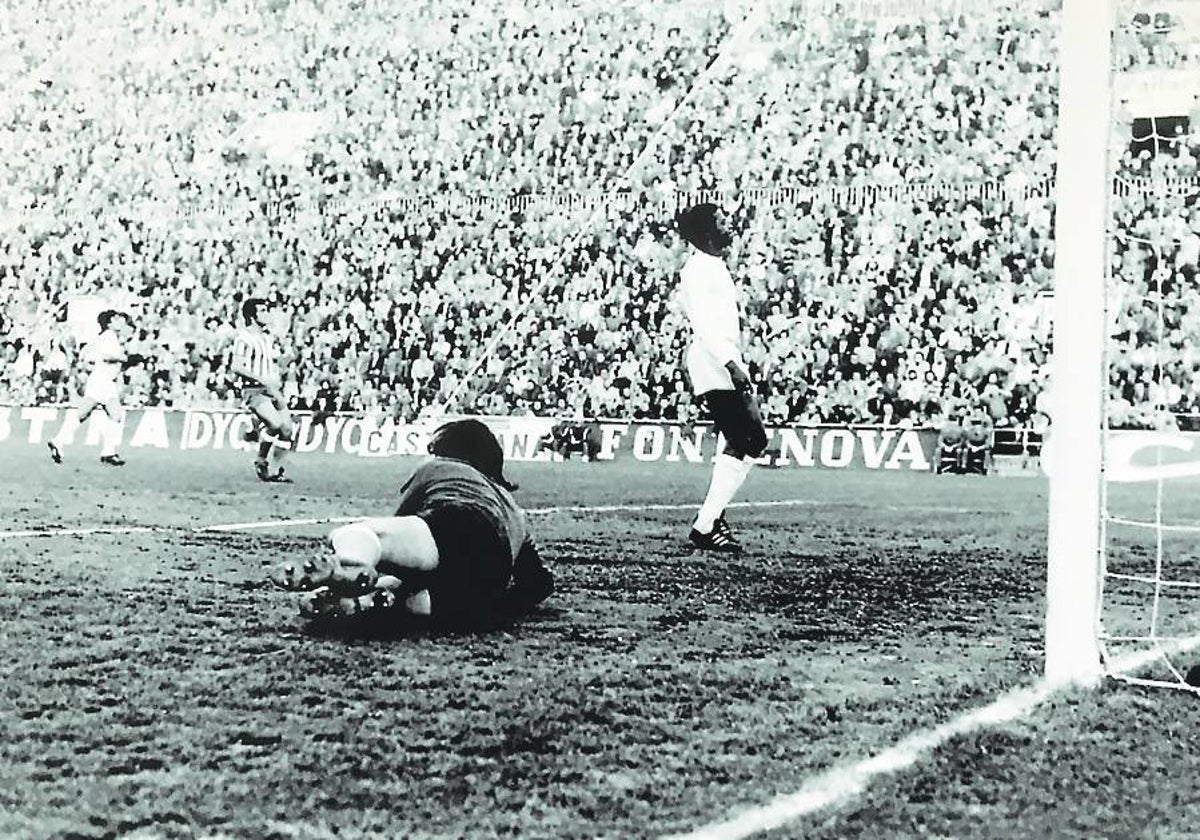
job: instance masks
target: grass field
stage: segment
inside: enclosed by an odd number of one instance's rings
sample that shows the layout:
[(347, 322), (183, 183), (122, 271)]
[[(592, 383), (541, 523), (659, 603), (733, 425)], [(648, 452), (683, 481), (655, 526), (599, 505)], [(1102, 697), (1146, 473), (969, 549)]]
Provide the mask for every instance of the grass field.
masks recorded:
[[(693, 830), (803, 787), (814, 775), (876, 755), (915, 731), (936, 726), (1037, 679), (1041, 666), (1046, 487), (1041, 479), (759, 469), (741, 494), (752, 505), (730, 511), (749, 552), (737, 560), (693, 555), (681, 549), (690, 514), (681, 508), (703, 493), (707, 471), (687, 464), (512, 464), (523, 504), (532, 509), (537, 532), (560, 589), (536, 617), (503, 633), (375, 639), (324, 638), (303, 630), (291, 596), (270, 589), (263, 574), (280, 557), (317, 551), (325, 526), (277, 526), (226, 532), (196, 530), (216, 524), (387, 513), (410, 461), (317, 457), (295, 460), (293, 486), (256, 484), (245, 455), (133, 451), (125, 470), (107, 469), (76, 451), (58, 468), (39, 449), (0, 449), (0, 529), (153, 527), (125, 533), (21, 537), (1, 539), (0, 837), (532, 837), (654, 837)], [(1062, 694), (1019, 721), (958, 736), (903, 772), (882, 775), (863, 795), (768, 833), (772, 837), (1196, 837), (1200, 701), (1187, 693), (1107, 685), (1099, 691)], [(563, 510), (625, 505), (629, 510)]]

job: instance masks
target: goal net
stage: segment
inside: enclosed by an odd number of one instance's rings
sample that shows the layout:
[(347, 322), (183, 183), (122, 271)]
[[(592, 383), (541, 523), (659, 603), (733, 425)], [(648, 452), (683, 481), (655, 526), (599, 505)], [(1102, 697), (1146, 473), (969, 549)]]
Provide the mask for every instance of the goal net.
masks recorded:
[[(1117, 4), (1112, 31), (1110, 132), (1107, 159), (1111, 177), (1107, 216), (1106, 340), (1102, 349), (1107, 395), (1101, 408), (1104, 436), (1099, 506), (1100, 606), (1097, 635), (1103, 668), (1111, 676), (1131, 683), (1200, 691), (1187, 680), (1200, 639), (1200, 377), (1200, 278), (1196, 277), (1200, 247), (1200, 41), (1200, 3), (1141, 1)], [(1060, 206), (1059, 229), (1072, 222)]]

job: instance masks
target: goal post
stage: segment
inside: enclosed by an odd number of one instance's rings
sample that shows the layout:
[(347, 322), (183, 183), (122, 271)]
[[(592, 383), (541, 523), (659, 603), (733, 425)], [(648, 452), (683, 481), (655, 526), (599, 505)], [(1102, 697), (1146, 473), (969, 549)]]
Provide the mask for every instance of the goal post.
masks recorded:
[(1101, 499), (1104, 402), (1107, 388), (1104, 353), (1107, 228), (1111, 188), (1108, 157), (1111, 111), (1111, 65), (1114, 0), (1063, 0), (1059, 42), (1060, 75), (1055, 202), (1055, 252), (1049, 477), (1048, 556), (1045, 637), (1045, 677), (1052, 683), (1096, 683), (1103, 674), (1098, 631), (1102, 569), (1101, 540)]

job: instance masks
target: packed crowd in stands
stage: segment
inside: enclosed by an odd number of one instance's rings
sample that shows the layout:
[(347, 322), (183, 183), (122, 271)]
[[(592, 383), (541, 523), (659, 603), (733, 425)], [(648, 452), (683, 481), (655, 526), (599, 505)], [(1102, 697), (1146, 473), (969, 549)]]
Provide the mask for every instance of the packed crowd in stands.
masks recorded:
[[(236, 405), (225, 359), (244, 296), (277, 300), (285, 393), (296, 408), (363, 410), (409, 419), (434, 405), (465, 413), (693, 419), (697, 409), (680, 369), (688, 332), (671, 298), (685, 249), (668, 230), (677, 202), (713, 190), (738, 209), (739, 236), (729, 263), (743, 290), (747, 356), (768, 423), (925, 423), (982, 409), (997, 426), (1027, 426), (1045, 411), (1053, 253), (1052, 235), (1057, 13), (1052, 2), (993, 3), (993, 13), (883, 21), (804, 13), (805, 4), (776, 3), (752, 38), (731, 40), (722, 4), (598, 2), (585, 11), (544, 0), (422, 1), (382, 10), (373, 2), (114, 4), (87, 8), (61, 0), (54, 10), (17, 9), (0, 72), (17, 81), (0, 112), (0, 402), (70, 401), (82, 377), (72, 307), (95, 297), (135, 315), (127, 405)], [(1126, 235), (1114, 264), (1124, 307), (1114, 326), (1113, 405), (1125, 423), (1144, 422), (1156, 404), (1200, 408), (1194, 377), (1200, 307), (1191, 307), (1200, 220), (1165, 200), (1134, 193), (1116, 207)], [(1127, 177), (1193, 177), (1198, 148), (1181, 141), (1168, 153), (1126, 152), (1119, 165)], [(1179, 39), (1150, 33), (1121, 55), (1123, 65), (1194, 66), (1196, 55)], [(1159, 342), (1154, 292), (1163, 287), (1168, 342)], [(920, 184), (961, 185), (932, 196)], [(858, 196), (834, 188), (869, 185)]]

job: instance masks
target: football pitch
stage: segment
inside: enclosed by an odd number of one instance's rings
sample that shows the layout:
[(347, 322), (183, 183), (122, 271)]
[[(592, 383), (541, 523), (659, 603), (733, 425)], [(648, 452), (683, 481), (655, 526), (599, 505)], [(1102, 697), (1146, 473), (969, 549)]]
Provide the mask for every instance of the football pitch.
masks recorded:
[[(133, 451), (124, 470), (107, 469), (77, 450), (56, 468), (42, 450), (11, 448), (0, 472), (0, 635), (5, 653), (0, 669), (0, 838), (654, 837), (691, 832), (758, 809), (778, 796), (810, 790), (822, 805), (761, 837), (1195, 837), (1200, 701), (1186, 693), (1115, 685), (1058, 695), (1011, 721), (969, 729), (924, 749), (910, 768), (881, 763), (858, 796), (844, 771), (1036, 681), (1040, 672), (1045, 571), (1045, 480), (857, 471), (756, 470), (728, 517), (748, 550), (741, 558), (694, 555), (682, 547), (693, 505), (709, 477), (703, 465), (630, 462), (509, 465), (559, 590), (531, 620), (491, 634), (340, 638), (305, 631), (292, 596), (272, 590), (263, 575), (278, 559), (320, 551), (328, 526), (295, 521), (389, 513), (411, 459), (295, 458), (292, 485), (259, 485), (246, 454)], [(74, 529), (56, 535), (11, 536), (25, 530)]]

